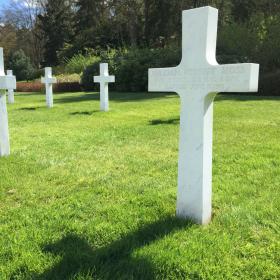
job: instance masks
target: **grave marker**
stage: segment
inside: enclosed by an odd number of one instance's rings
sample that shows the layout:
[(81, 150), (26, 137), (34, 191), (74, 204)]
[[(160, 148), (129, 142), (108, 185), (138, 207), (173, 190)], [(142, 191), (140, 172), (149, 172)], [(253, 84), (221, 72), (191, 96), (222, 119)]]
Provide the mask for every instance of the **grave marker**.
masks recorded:
[(52, 108), (53, 106), (53, 84), (57, 83), (57, 79), (56, 78), (52, 76), (52, 68), (50, 67), (46, 67), (45, 70), (45, 77), (42, 77), (40, 82), (45, 84), (46, 92), (46, 103), (48, 108)]
[(100, 83), (100, 110), (103, 111), (107, 112), (109, 109), (109, 103), (108, 84), (110, 83), (114, 83), (115, 81), (115, 76), (110, 76), (108, 70), (108, 64), (106, 63), (101, 63), (100, 66), (100, 76), (94, 76), (94, 82), (96, 83)]
[[(8, 103), (10, 104), (14, 104), (15, 100), (14, 102), (14, 88), (10, 87), (12, 88), (8, 88)], [(16, 78), (17, 77), (13, 76), (13, 71), (11, 70), (7, 70), (7, 76)]]
[(178, 93), (181, 101), (180, 134), (178, 176), (177, 216), (190, 219), (201, 224), (206, 224), (211, 221), (212, 201), (212, 150), (213, 100), (218, 92), (256, 92), (258, 87), (259, 64), (238, 64), (218, 65), (216, 58), (216, 46), (218, 15), (218, 10), (211, 7), (203, 7), (195, 9), (183, 11), (183, 18), (182, 59), (179, 66), (171, 68), (149, 69), (149, 91), (174, 92)]
[(14, 76), (6, 76), (4, 70), (4, 65), (3, 48), (0, 48), (0, 157), (7, 156), (10, 154), (9, 132), (8, 123), (8, 116), (6, 102), (6, 91), (10, 88), (16, 89), (16, 81)]

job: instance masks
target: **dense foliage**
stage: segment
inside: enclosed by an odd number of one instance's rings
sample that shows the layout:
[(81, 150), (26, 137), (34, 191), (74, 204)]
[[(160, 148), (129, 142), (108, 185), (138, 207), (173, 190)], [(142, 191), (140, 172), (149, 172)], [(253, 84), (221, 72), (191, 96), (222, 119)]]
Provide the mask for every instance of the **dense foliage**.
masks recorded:
[(59, 63), (57, 55), (57, 51), (63, 47), (64, 43), (69, 41), (72, 37), (72, 28), (71, 24), (72, 20), (72, 12), (70, 7), (65, 0), (48, 0), (46, 4), (44, 13), (40, 14), (38, 17), (38, 23), (40, 28), (42, 32), (41, 36), (44, 38), (45, 46), (44, 59), (43, 63), (48, 64), (55, 65)]
[(174, 66), (180, 62), (180, 54), (179, 49), (170, 48), (162, 49), (157, 49), (151, 50), (147, 48), (143, 49), (134, 48), (136, 49), (106, 52), (103, 52), (100, 56), (100, 60), (98, 60), (94, 63), (86, 68), (83, 73), (81, 82), (86, 90), (93, 89), (98, 89), (98, 85), (93, 84), (93, 75), (99, 75), (99, 65), (100, 61), (109, 63), (109, 71), (115, 75), (117, 80), (116, 83), (111, 85), (112, 88), (119, 91), (146, 91), (148, 83), (148, 69), (151, 67), (157, 67)]
[[(166, 66), (165, 55), (158, 58), (152, 56), (156, 53), (169, 53), (171, 48), (179, 55), (181, 47), (181, 10), (208, 5), (214, 6), (219, 9), (219, 26), (217, 52), (219, 61), (233, 62), (255, 62), (261, 64), (262, 75), (279, 71), (280, 67), (280, 2), (275, 0), (160, 0), (45, 0), (24, 0), (16, 2), (18, 6), (8, 7), (0, 16), (0, 22), (4, 23), (0, 28), (0, 45), (9, 46), (10, 53), (22, 47), (26, 55), (30, 57), (32, 62), (37, 68), (47, 65), (60, 67), (61, 72), (84, 74), (83, 81), (90, 79), (85, 77), (88, 73), (92, 74), (92, 69), (96, 69), (95, 64), (100, 61), (108, 61), (115, 64), (110, 66), (118, 76), (119, 85), (115, 85), (121, 89), (133, 90), (146, 88), (146, 70), (156, 64), (155, 59), (161, 67)], [(101, 55), (111, 49), (116, 50), (114, 56), (109, 59)], [(135, 85), (130, 84), (132, 79), (127, 78), (127, 71), (135, 81)], [(174, 65), (178, 58), (171, 60), (168, 57), (167, 61)], [(89, 82), (84, 82), (87, 88)]]
[(17, 51), (13, 52), (15, 53), (11, 53), (8, 63), (8, 68), (13, 70), (14, 75), (16, 76), (18, 81), (25, 80), (29, 80), (33, 79), (36, 75), (36, 72), (31, 62), (29, 57), (27, 57), (23, 51), (24, 50), (21, 50)]
[[(119, 91), (138, 92), (143, 91), (147, 91), (148, 81), (148, 69), (152, 67), (171, 67), (176, 65), (180, 62), (181, 53), (180, 48), (146, 49), (132, 49), (124, 51), (105, 52), (99, 57), (94, 56), (95, 62), (86, 67), (83, 72), (81, 80), (81, 84), (85, 90), (99, 90), (99, 85), (93, 83), (93, 76), (99, 75), (99, 66), (100, 62), (107, 62), (109, 65), (109, 71), (116, 76), (116, 83), (109, 85), (111, 89)], [(261, 71), (260, 75), (259, 92), (263, 95), (280, 95), (280, 71), (267, 72)], [(218, 62), (223, 64), (232, 63), (245, 62), (249, 60), (249, 57), (230, 54), (218, 55), (217, 58)]]
[[(25, 53), (32, 57), (32, 61), (36, 66), (39, 55), (42, 62), (52, 65), (62, 63), (65, 57), (70, 58), (77, 53), (84, 53), (89, 49), (97, 49), (137, 47), (159, 48), (174, 44), (180, 45), (181, 31), (181, 10), (207, 5), (219, 8), (219, 20), (220, 32), (235, 31), (228, 34), (228, 38), (234, 39), (248, 33), (250, 38), (243, 37), (244, 41), (239, 39), (240, 49), (234, 49), (235, 53), (239, 51), (243, 52), (255, 47), (253, 39), (257, 40), (259, 44), (263, 44), (267, 47), (277, 48), (277, 39), (280, 27), (279, 19), (280, 15), (280, 2), (275, 0), (176, 0), (172, 1), (166, 0), (69, 0), (24, 0), (12, 2), (14, 6), (8, 6), (0, 16), (0, 20), (5, 24), (1, 27), (0, 45), (10, 44), (11, 50), (17, 49), (23, 44)], [(269, 53), (276, 57), (275, 51)], [(34, 51), (28, 50), (28, 46)], [(38, 44), (38, 39), (42, 45)]]

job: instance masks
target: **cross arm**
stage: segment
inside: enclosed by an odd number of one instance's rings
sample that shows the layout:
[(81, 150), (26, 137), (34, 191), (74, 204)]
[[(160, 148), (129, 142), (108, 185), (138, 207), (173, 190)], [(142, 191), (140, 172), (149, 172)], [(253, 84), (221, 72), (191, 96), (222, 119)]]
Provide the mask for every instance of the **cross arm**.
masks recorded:
[(101, 77), (99, 76), (94, 76), (94, 83), (100, 83), (101, 81)]
[(155, 91), (168, 92), (173, 92), (175, 91), (177, 87), (179, 82), (177, 78), (180, 74), (180, 70), (176, 67), (173, 67), (169, 68), (159, 68), (149, 69), (148, 74), (148, 91), (157, 92)]
[(213, 69), (215, 76), (211, 82), (213, 87), (212, 90), (214, 92), (258, 92), (259, 68), (259, 64), (245, 63), (243, 64), (236, 64), (220, 65), (215, 69)]
[(94, 82), (97, 83), (114, 83), (115, 81), (115, 76), (94, 76)]
[(107, 78), (107, 82), (110, 83), (115, 83), (115, 76), (108, 76)]
[(45, 78), (47, 77), (42, 77), (41, 79), (41, 83), (49, 84), (53, 84), (57, 83), (57, 81), (56, 77), (50, 77), (52, 78), (49, 77)]
[(16, 89), (16, 81), (15, 76), (0, 76), (0, 89), (4, 89), (2, 90), (9, 89)]

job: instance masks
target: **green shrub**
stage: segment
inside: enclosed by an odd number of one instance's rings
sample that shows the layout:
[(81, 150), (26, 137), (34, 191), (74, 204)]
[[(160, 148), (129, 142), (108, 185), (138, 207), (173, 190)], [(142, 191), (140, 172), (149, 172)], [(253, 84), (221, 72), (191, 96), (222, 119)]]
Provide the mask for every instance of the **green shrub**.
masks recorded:
[(271, 73), (267, 73), (263, 74), (261, 73), (260, 77), (259, 86), (259, 93), (260, 95), (275, 96), (280, 96), (280, 71), (276, 71), (278, 72)]
[(37, 79), (40, 80), (41, 80), (41, 77), (45, 76), (45, 70), (43, 69), (38, 69), (34, 71), (33, 80)]
[(74, 55), (71, 59), (66, 59), (65, 61), (66, 63), (65, 68), (65, 72), (71, 74), (80, 74), (84, 71), (86, 67), (93, 64), (99, 60), (100, 59), (96, 56), (91, 54), (92, 55), (87, 55), (85, 56), (81, 54), (76, 54), (78, 55)]
[(93, 80), (95, 75), (96, 76), (99, 75), (99, 65), (101, 61), (99, 61), (89, 66), (85, 69), (81, 78), (81, 83), (84, 89), (87, 90), (95, 90), (97, 91), (99, 87), (98, 86), (97, 84), (94, 84)]
[(26, 56), (23, 50), (19, 50), (14, 52), (13, 52), (10, 57), (8, 63), (8, 67), (12, 70), (18, 81), (28, 80), (32, 80), (36, 75), (37, 73), (31, 62), (30, 58)]
[(54, 84), (54, 89), (53, 87), (54, 92), (58, 93), (71, 92), (78, 92), (82, 91), (82, 88), (79, 82), (60, 82), (56, 84)]
[(75, 82), (80, 83), (80, 75), (78, 74), (59, 74), (61, 75), (56, 75), (56, 76), (58, 83), (71, 83)]
[[(85, 90), (99, 90), (99, 85), (93, 83), (93, 76), (99, 75), (99, 64), (102, 62), (108, 62), (110, 74), (116, 76), (116, 83), (109, 85), (112, 90), (132, 92), (143, 91), (147, 91), (148, 83), (148, 68), (160, 68), (176, 66), (180, 63), (181, 55), (179, 46), (174, 48), (160, 49), (132, 49), (124, 51), (105, 52), (100, 54), (99, 59), (84, 70), (81, 80), (81, 84)], [(280, 95), (280, 71), (273, 73), (261, 73), (260, 76), (259, 94), (264, 95)], [(250, 61), (248, 57), (235, 54), (225, 54), (217, 56), (217, 60), (220, 64), (237, 63)]]
[[(100, 63), (108, 63), (109, 69), (109, 73), (116, 76), (116, 72), (119, 64), (120, 55), (125, 51), (121, 50), (117, 51), (118, 50), (109, 50), (107, 51), (100, 51), (98, 56), (95, 62), (85, 68), (81, 77), (81, 83), (84, 89), (87, 90), (99, 90), (99, 85), (94, 83), (93, 81), (93, 77), (95, 76), (99, 76), (100, 72)], [(109, 87), (114, 90), (116, 89), (116, 88), (115, 84), (113, 84)]]
[(258, 61), (262, 66), (263, 69), (267, 72), (275, 72), (280, 69), (280, 35), (279, 37), (280, 31), (280, 17), (272, 18), (267, 22), (264, 37), (258, 53)]
[(219, 64), (229, 64), (242, 63), (246, 63), (251, 61), (247, 58), (249, 57), (245, 57), (237, 55), (217, 55), (216, 59)]
[(167, 67), (176, 66), (180, 61), (180, 54), (179, 50), (169, 49), (158, 49), (154, 50), (146, 49), (134, 49), (124, 54), (119, 63), (116, 72), (116, 77), (117, 82), (116, 84), (117, 90), (124, 91), (146, 91), (148, 86), (148, 69), (156, 67)]
[(228, 25), (223, 26), (223, 27), (218, 34), (217, 53), (223, 55), (238, 56), (242, 61), (255, 60), (257, 50), (259, 42), (259, 39), (256, 31), (252, 31), (247, 25), (243, 24), (232, 23)]
[(125, 91), (130, 91), (134, 92), (139, 91), (146, 91), (148, 84), (148, 69), (154, 67), (169, 67), (177, 65), (180, 61), (180, 55), (179, 49), (173, 49), (158, 49), (154, 50), (146, 49), (133, 49), (126, 51), (112, 51), (101, 53), (99, 61), (97, 61), (85, 69), (82, 76), (81, 82), (86, 90), (98, 90), (98, 85), (93, 85), (93, 76), (99, 75), (99, 62), (109, 63), (109, 70), (111, 74), (116, 76), (116, 83), (111, 85), (112, 90)]

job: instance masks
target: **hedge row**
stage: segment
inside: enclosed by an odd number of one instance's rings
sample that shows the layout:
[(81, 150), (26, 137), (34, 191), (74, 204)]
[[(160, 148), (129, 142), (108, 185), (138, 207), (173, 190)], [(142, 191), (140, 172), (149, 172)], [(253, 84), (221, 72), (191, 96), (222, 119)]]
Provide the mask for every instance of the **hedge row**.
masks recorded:
[[(262, 74), (262, 72), (260, 76), (259, 87), (259, 91), (257, 94), (261, 95), (276, 96), (280, 96), (280, 71), (274, 73)], [(80, 83), (76, 82), (65, 82), (59, 83), (54, 85), (54, 92), (76, 92), (83, 91), (84, 87)], [(44, 90), (44, 86), (39, 82), (17, 82), (17, 92), (41, 92)], [(131, 88), (135, 87), (132, 83)], [(98, 85), (95, 89), (98, 90)], [(94, 67), (96, 68), (96, 64)], [(117, 88), (119, 87), (114, 87)]]
[(64, 82), (62, 83), (58, 83), (54, 85), (54, 91), (57, 92), (79, 92), (84, 90), (79, 82)]
[(43, 87), (43, 85), (39, 82), (17, 82), (17, 91), (20, 92), (38, 92), (42, 91)]
[[(61, 82), (55, 85), (54, 86), (54, 92), (72, 92), (86, 90), (95, 91), (99, 91), (99, 85), (93, 83), (93, 76), (99, 75), (99, 64), (106, 61), (109, 65), (109, 70), (111, 74), (116, 76), (116, 82), (110, 85), (111, 90), (133, 92), (147, 91), (148, 81), (148, 68), (169, 67), (179, 65), (181, 57), (180, 48), (174, 47), (175, 48), (161, 49), (156, 49), (152, 50), (148, 49), (135, 49), (123, 51), (114, 51), (102, 53), (98, 59), (84, 70), (81, 80), (81, 84), (78, 82)], [(280, 95), (280, 71), (273, 73), (260, 73), (259, 94), (262, 95)], [(18, 85), (18, 91), (25, 92), (37, 92), (42, 91), (43, 86), (40, 82), (28, 83), (20, 82)], [(248, 62), (246, 57), (242, 57), (229, 55), (224, 55), (217, 58), (218, 62), (222, 64), (244, 62)]]
[[(77, 82), (64, 82), (62, 83), (58, 83), (53, 85), (53, 88), (54, 92), (78, 92), (83, 90), (82, 86)], [(17, 85), (17, 91), (20, 92), (41, 92), (44, 90), (44, 86), (42, 83), (38, 82), (18, 82)]]
[[(83, 87), (87, 90), (92, 90), (99, 91), (99, 85), (93, 83), (93, 76), (99, 75), (99, 62), (108, 62), (110, 74), (116, 75), (116, 83), (109, 85), (112, 90), (131, 92), (147, 91), (148, 81), (148, 68), (167, 67), (177, 66), (180, 63), (181, 55), (179, 48), (174, 48), (149, 50), (151, 49), (136, 49), (124, 52), (115, 52), (114, 55), (104, 55), (98, 60), (84, 70), (81, 81)], [(260, 90), (257, 94), (266, 95), (280, 95), (280, 71), (273, 73), (260, 73), (260, 82), (259, 86)], [(248, 62), (248, 58), (234, 55), (224, 55), (216, 57), (220, 64), (237, 63)]]

